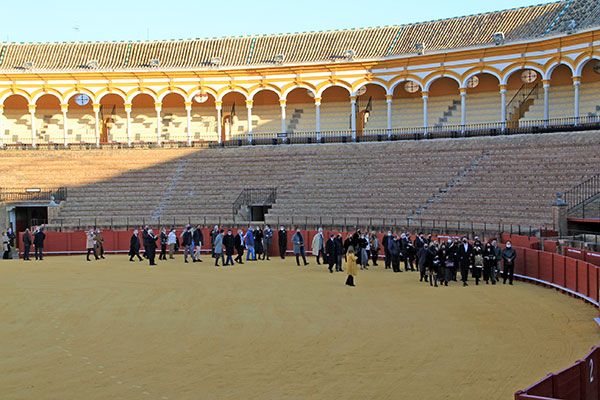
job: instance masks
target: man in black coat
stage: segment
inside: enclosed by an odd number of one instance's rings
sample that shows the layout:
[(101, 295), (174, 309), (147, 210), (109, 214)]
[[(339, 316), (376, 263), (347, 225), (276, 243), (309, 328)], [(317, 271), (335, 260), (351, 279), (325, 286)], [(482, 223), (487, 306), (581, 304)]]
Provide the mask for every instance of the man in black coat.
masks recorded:
[(344, 255), (344, 246), (341, 234), (337, 233), (339, 234), (335, 237), (334, 241), (336, 248), (336, 271), (341, 272), (343, 271), (342, 266), (342, 262)]
[(191, 226), (187, 225), (184, 231), (181, 236), (181, 245), (183, 246), (184, 250), (184, 263), (189, 263), (188, 258), (189, 255), (193, 261), (193, 253), (192, 249), (193, 239), (192, 235)]
[(148, 229), (146, 238), (144, 241), (144, 245), (147, 252), (147, 256), (149, 261), (149, 265), (151, 266), (155, 266), (156, 265), (155, 260), (155, 255), (157, 246), (156, 242), (157, 238), (154, 234), (152, 229)]
[(134, 257), (138, 256), (137, 257), (139, 261), (142, 261), (142, 258), (139, 253), (140, 251), (140, 240), (138, 234), (139, 233), (137, 229), (135, 230), (134, 230), (132, 235), (130, 239), (130, 247), (128, 255), (130, 256), (129, 262), (133, 262), (134, 261)]
[(43, 227), (41, 227), (35, 232), (33, 241), (34, 247), (35, 260), (43, 260), (43, 253), (44, 241), (46, 237), (45, 233), (43, 231)]
[(147, 252), (148, 254), (148, 250), (146, 247), (147, 238), (148, 234), (149, 227), (148, 226), (144, 226), (142, 230), (142, 237), (141, 241), (143, 246), (144, 246), (144, 258), (148, 258)]
[(243, 229), (240, 228), (238, 232), (235, 236), (234, 242), (234, 246), (238, 254), (234, 261), (238, 263), (239, 264), (243, 264), (243, 256), (245, 247), (244, 242), (244, 234)]
[(461, 279), (463, 283), (463, 286), (468, 286), (468, 277), (469, 269), (473, 262), (473, 248), (471, 244), (469, 244), (467, 238), (463, 237), (461, 242), (458, 246), (457, 256), (461, 274)]
[[(193, 250), (192, 258), (193, 262), (202, 262), (201, 257), (201, 252), (202, 246), (204, 242), (203, 236), (202, 229), (200, 225), (198, 225), (192, 234), (193, 246), (194, 252)], [(211, 231), (211, 246), (213, 246), (212, 253), (212, 257), (214, 258), (213, 234)], [(218, 227), (217, 230), (218, 231)]]
[(401, 239), (396, 235), (394, 235), (393, 239), (389, 241), (389, 249), (391, 257), (391, 261), (393, 272), (397, 273), (402, 271), (400, 268), (401, 246)]
[(223, 264), (226, 266), (230, 265), (234, 265), (234, 261), (232, 256), (233, 256), (235, 248), (235, 239), (232, 234), (232, 231), (229, 229), (223, 239), (223, 246), (225, 249), (226, 258), (226, 262)]
[(390, 269), (391, 267), (391, 255), (389, 249), (390, 245), (390, 241), (393, 240), (392, 232), (388, 231), (387, 235), (383, 238), (382, 243), (382, 244), (384, 248), (384, 259), (385, 269)]
[(328, 268), (331, 274), (333, 273), (333, 269), (336, 264), (338, 256), (337, 251), (337, 246), (335, 240), (335, 235), (330, 233), (330, 237), (327, 241), (325, 245), (325, 252), (327, 259), (329, 267)]
[(32, 238), (29, 229), (27, 228), (24, 233), (23, 236), (23, 260), (29, 261), (30, 249), (32, 242)]
[(280, 257), (283, 259), (285, 259), (287, 248), (288, 240), (287, 236), (287, 232), (283, 225), (282, 227), (281, 225), (278, 235), (278, 241)]

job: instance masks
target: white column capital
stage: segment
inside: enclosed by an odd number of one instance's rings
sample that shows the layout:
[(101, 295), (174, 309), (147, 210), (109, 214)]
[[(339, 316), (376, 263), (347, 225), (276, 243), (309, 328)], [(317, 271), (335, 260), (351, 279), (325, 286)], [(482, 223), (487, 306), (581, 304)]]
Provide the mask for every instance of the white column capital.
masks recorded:
[(252, 109), (253, 105), (253, 100), (246, 100), (246, 106), (248, 109)]
[(280, 107), (285, 108), (287, 103), (287, 100), (285, 99), (280, 99), (279, 101)]

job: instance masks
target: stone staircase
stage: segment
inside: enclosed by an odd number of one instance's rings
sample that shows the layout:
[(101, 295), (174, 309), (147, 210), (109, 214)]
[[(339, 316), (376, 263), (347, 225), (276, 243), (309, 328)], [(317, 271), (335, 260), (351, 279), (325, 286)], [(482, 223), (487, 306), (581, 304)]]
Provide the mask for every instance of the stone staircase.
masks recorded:
[(456, 112), (462, 101), (458, 100), (452, 100), (452, 106), (451, 104), (445, 112), (444, 110), (443, 116), (439, 118), (437, 123), (433, 126), (437, 127), (441, 127), (445, 124), (447, 123), (448, 119), (449, 118), (454, 115), (454, 112)]
[(423, 214), (431, 204), (439, 202), (452, 190), (454, 186), (476, 169), (480, 163), (490, 157), (490, 151), (483, 151), (482, 154), (474, 158), (470, 161), (469, 165), (462, 169), (446, 183), (444, 187), (439, 188), (439, 191), (430, 196), (425, 203), (421, 205), (408, 216), (408, 218), (415, 217), (421, 217)]
[(304, 111), (303, 109), (294, 109), (294, 111), (287, 127), (286, 133), (292, 133), (296, 130)]

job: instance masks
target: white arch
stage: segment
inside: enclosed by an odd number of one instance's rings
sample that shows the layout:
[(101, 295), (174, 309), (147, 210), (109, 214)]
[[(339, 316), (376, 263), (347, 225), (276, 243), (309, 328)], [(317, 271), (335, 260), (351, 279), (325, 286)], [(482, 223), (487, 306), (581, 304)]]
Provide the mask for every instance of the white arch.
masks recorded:
[(303, 84), (297, 84), (299, 85), (289, 87), (289, 88), (282, 92), (282, 99), (287, 99), (288, 94), (292, 92), (292, 91), (300, 88), (304, 88), (310, 92), (316, 97), (316, 93), (317, 93), (314, 89), (307, 85)]
[(255, 95), (262, 91), (270, 91), (274, 93), (278, 96), (279, 99), (284, 99), (280, 96), (282, 95), (273, 88), (268, 86), (264, 86), (266, 87), (259, 87), (250, 92), (249, 93), (248, 97), (251, 99), (253, 99)]
[(96, 104), (100, 104), (101, 100), (106, 96), (112, 94), (116, 95), (122, 99), (124, 104), (128, 103), (127, 102), (127, 99), (125, 95), (117, 91), (105, 91), (95, 97), (94, 102)]
[(219, 94), (217, 99), (215, 100), (218, 101), (222, 101), (225, 96), (230, 93), (237, 93), (241, 94), (244, 98), (245, 100), (249, 100), (248, 96), (243, 92), (237, 89), (229, 89), (231, 90), (227, 90)]
[(140, 95), (144, 95), (143, 94), (150, 96), (154, 101), (155, 102), (159, 101), (158, 100), (155, 94), (149, 91), (136, 91), (138, 92), (131, 93), (126, 99), (128, 103), (132, 104), (134, 98)]
[(177, 90), (168, 90), (160, 94), (157, 99), (158, 102), (162, 102), (165, 97), (171, 94), (177, 94), (181, 96), (183, 98), (184, 102), (187, 101), (187, 95), (184, 91), (175, 89)]
[(600, 61), (600, 56), (589, 55), (591, 56), (587, 56), (583, 59), (580, 62), (576, 67), (575, 69), (574, 76), (576, 76), (580, 77), (582, 73), (583, 69), (587, 63), (595, 59), (596, 60)]
[(325, 90), (332, 87), (340, 87), (346, 90), (351, 97), (352, 93), (351, 89), (342, 84), (336, 83), (329, 83), (317, 90), (316, 97), (321, 97)]
[(572, 74), (572, 77), (575, 73), (575, 72), (570, 64), (560, 61), (556, 61), (555, 63), (551, 64), (546, 73), (546, 74), (543, 79), (548, 80), (552, 79), (551, 78), (552, 74), (557, 67), (561, 65), (564, 65), (568, 67)]
[(474, 71), (466, 76), (464, 80), (460, 86), (461, 88), (465, 88), (467, 87), (467, 83), (471, 77), (481, 74), (488, 74), (493, 76), (497, 78), (500, 85), (501, 80), (502, 80), (500, 75), (497, 72), (489, 70), (482, 70), (480, 71)]
[(36, 104), (38, 100), (42, 97), (46, 95), (49, 95), (54, 97), (58, 100), (60, 105), (63, 101), (63, 96), (60, 96), (55, 93), (50, 91), (44, 92), (43, 91), (38, 93), (31, 98), (30, 104)]
[(9, 97), (14, 96), (18, 96), (23, 98), (28, 103), (26, 104), (31, 104), (29, 96), (26, 93), (22, 92), (14, 92), (14, 93), (9, 91), (2, 96), (0, 98), (0, 105), (4, 104), (4, 103)]
[(462, 88), (461, 83), (459, 79), (452, 74), (440, 74), (442, 75), (438, 75), (432, 76), (427, 82), (426, 81), (424, 86), (423, 91), (428, 92), (430, 88), (431, 85), (437, 80), (444, 78), (449, 78), (453, 80), (458, 84), (459, 88)]
[(389, 95), (393, 95), (395, 89), (399, 84), (404, 83), (409, 81), (413, 82), (417, 84), (422, 91), (423, 89), (423, 87), (419, 81), (415, 79), (409, 78), (404, 78), (406, 79), (401, 79), (395, 82), (389, 89), (389, 91), (385, 94)]
[(541, 67), (528, 64), (524, 66), (522, 65), (517, 65), (515, 66), (511, 69), (507, 71), (500, 83), (502, 85), (506, 85), (508, 81), (508, 80), (513, 73), (517, 71), (522, 70), (530, 69), (535, 71), (538, 72), (541, 77), (544, 77), (544, 72), (541, 68)]
[(198, 88), (192, 91), (189, 96), (185, 97), (187, 103), (188, 102), (193, 102), (194, 97), (198, 94), (203, 92), (211, 96), (216, 102), (217, 96), (217, 92), (211, 89), (205, 87), (203, 88)]
[(386, 94), (388, 94), (388, 88), (382, 82), (376, 81), (368, 81), (361, 84), (360, 84), (352, 94), (354, 96), (356, 96), (359, 89), (366, 86), (371, 84), (379, 86), (383, 88)]

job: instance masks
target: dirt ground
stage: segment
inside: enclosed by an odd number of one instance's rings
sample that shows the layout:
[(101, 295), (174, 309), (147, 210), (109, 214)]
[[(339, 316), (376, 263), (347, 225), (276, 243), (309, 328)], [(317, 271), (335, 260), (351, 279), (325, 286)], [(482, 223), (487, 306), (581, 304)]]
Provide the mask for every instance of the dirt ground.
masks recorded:
[(0, 265), (0, 399), (162, 399), (511, 399), (514, 392), (575, 361), (600, 341), (600, 330), (592, 319), (599, 313), (593, 307), (549, 289), (522, 283), (514, 285), (433, 288), (419, 283), (416, 273), (394, 274), (379, 267), (360, 273), (355, 289), (344, 286), (345, 274), (330, 274), (311, 259), (310, 267), (296, 267), (291, 259), (246, 264), (226, 269), (212, 267), (207, 256), (204, 263), (184, 264), (181, 257), (150, 270), (146, 263), (128, 263), (126, 256), (110, 256), (104, 261), (87, 263), (82, 256), (49, 258), (41, 262), (4, 261)]

